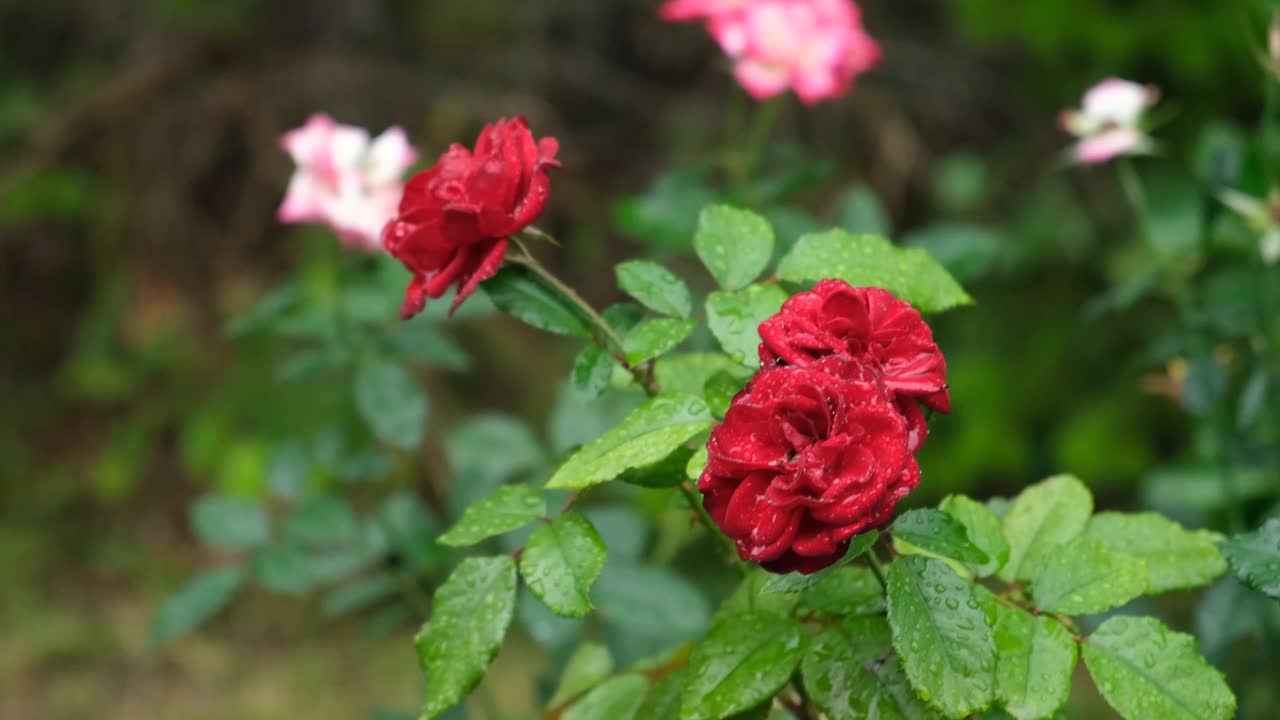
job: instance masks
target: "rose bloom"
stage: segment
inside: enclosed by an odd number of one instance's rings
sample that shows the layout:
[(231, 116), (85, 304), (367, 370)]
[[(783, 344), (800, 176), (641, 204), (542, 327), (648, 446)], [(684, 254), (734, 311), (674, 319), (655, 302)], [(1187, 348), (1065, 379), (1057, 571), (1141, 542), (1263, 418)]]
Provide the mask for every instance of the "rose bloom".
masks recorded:
[(335, 123), (327, 114), (315, 114), (301, 127), (285, 133), (280, 140), (281, 147), (290, 154), (297, 166), (277, 214), (279, 221), (287, 223), (323, 223), (332, 227), (344, 243), (374, 250), (379, 249), (381, 229), (395, 213), (403, 189), (402, 174), (417, 161), (417, 153), (409, 144), (402, 128), (392, 127), (371, 141), (365, 128)]
[(758, 326), (762, 342), (759, 349), (762, 366), (783, 364), (803, 367), (832, 354), (867, 364), (874, 369), (913, 427), (922, 426), (924, 421), (913, 400), (940, 412), (950, 412), (950, 399), (947, 387), (945, 359), (934, 340), (930, 329), (917, 310), (888, 291), (880, 288), (855, 288), (841, 280), (828, 279), (820, 282), (810, 291), (796, 294), (785, 302), (779, 311)]
[(1121, 156), (1150, 152), (1152, 142), (1140, 127), (1144, 114), (1158, 100), (1158, 92), (1152, 87), (1116, 78), (1109, 78), (1099, 83), (1086, 92), (1080, 110), (1066, 110), (1059, 117), (1060, 126), (1080, 139), (1071, 151), (1076, 161), (1087, 164), (1099, 164)]
[(846, 93), (856, 77), (877, 64), (881, 56), (880, 46), (862, 28), (859, 7), (850, 0), (671, 0), (659, 10), (664, 19), (676, 21), (704, 20), (708, 30), (734, 62), (734, 75), (747, 92), (760, 101), (790, 89), (807, 105)]
[(399, 206), (399, 213), (383, 230), (385, 248), (413, 274), (400, 315), (407, 320), (422, 310), (428, 298), (440, 298), (452, 284), (457, 287), (451, 312), (472, 293), (481, 282), (497, 273), (507, 250), (509, 236), (531, 224), (543, 212), (549, 193), (548, 168), (560, 166), (555, 157), (559, 143), (553, 138), (534, 139), (523, 116), (484, 126), (472, 151), (459, 144), (452, 145), (432, 167), (415, 175), (408, 183)]
[(917, 485), (921, 474), (913, 454), (924, 436), (909, 433), (908, 424), (873, 368), (831, 354), (802, 366), (772, 366), (760, 370), (733, 400), (722, 423), (713, 430), (707, 445), (708, 463), (698, 482), (708, 514), (735, 544), (742, 559), (758, 562), (770, 571), (811, 573), (837, 562), (847, 550), (849, 538), (888, 520), (899, 500)]

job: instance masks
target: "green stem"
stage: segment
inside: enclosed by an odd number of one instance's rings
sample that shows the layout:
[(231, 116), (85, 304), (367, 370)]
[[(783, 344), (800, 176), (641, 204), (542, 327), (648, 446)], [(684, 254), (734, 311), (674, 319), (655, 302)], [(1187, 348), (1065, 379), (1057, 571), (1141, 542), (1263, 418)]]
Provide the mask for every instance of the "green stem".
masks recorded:
[(1264, 103), (1259, 132), (1264, 161), (1262, 167), (1266, 187), (1270, 188), (1273, 184), (1274, 179), (1273, 164), (1276, 158), (1274, 136), (1271, 131), (1278, 107), (1278, 102), (1277, 84), (1273, 76), (1268, 73), (1264, 75), (1265, 88), (1264, 93)]
[(887, 593), (887, 581), (885, 577), (881, 563), (875, 553), (874, 547), (866, 553), (869, 566), (883, 590)]
[(747, 184), (767, 144), (770, 132), (780, 115), (783, 107), (783, 99), (777, 98), (758, 105), (754, 111), (750, 127), (742, 141), (741, 152), (733, 154), (734, 161), (730, 169), (733, 186), (737, 194), (747, 201)]
[(519, 240), (512, 238), (522, 254), (508, 256), (507, 261), (527, 268), (552, 286), (579, 309), (592, 323), (598, 331), (592, 334), (593, 341), (612, 356), (616, 362), (629, 372), (640, 386), (651, 396), (657, 396), (659, 389), (651, 373), (630, 363), (623, 354), (623, 340), (594, 308), (569, 286), (554, 275), (533, 256)]
[(1218, 471), (1227, 506), (1228, 525), (1232, 535), (1243, 533), (1246, 529), (1242, 498), (1232, 466), (1233, 435), (1229, 415), (1224, 414), (1219, 423)]
[(687, 502), (705, 528), (718, 542), (728, 557), (743, 575), (747, 574), (747, 569), (739, 560), (736, 546), (733, 541), (724, 534), (715, 523), (706, 510), (701, 500), (687, 483), (681, 483), (679, 487)]
[(1117, 172), (1122, 188), (1131, 207), (1131, 211), (1137, 222), (1141, 235), (1145, 241), (1149, 241), (1146, 217), (1147, 198), (1141, 180), (1132, 163), (1126, 159), (1118, 159), (1116, 163)]

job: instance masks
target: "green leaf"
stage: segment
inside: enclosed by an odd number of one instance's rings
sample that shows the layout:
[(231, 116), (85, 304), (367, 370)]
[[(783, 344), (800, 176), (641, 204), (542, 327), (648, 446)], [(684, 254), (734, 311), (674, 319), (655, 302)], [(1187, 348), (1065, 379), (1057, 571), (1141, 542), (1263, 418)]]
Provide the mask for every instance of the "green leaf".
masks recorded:
[(326, 597), (322, 606), (322, 614), (328, 618), (333, 618), (366, 608), (395, 594), (399, 588), (388, 574), (376, 574), (368, 577), (360, 578), (349, 584), (335, 590)]
[(683, 318), (688, 318), (692, 312), (692, 299), (688, 288), (684, 281), (662, 265), (648, 260), (633, 260), (616, 265), (615, 271), (620, 289), (650, 309), (661, 314)]
[(394, 358), (410, 362), (415, 362), (456, 371), (468, 370), (469, 360), (466, 354), (453, 339), (429, 325), (419, 322), (410, 321), (399, 324), (394, 332), (379, 338), (379, 347)]
[(1171, 631), (1156, 619), (1147, 617), (1117, 616), (1106, 620), (1082, 645), (1082, 656), (1101, 694), (1112, 707), (1128, 720), (1228, 720), (1235, 715), (1236, 700), (1222, 675), (1202, 658), (1193, 636)]
[(763, 588), (763, 592), (778, 592), (789, 593), (800, 592), (817, 585), (832, 573), (848, 564), (871, 548), (879, 537), (879, 533), (873, 529), (864, 533), (851, 537), (845, 553), (839, 561), (816, 572), (805, 574), (796, 572), (771, 576)]
[(962, 524), (966, 530), (968, 539), (989, 557), (987, 562), (979, 564), (969, 564), (970, 569), (979, 577), (986, 577), (992, 575), (1008, 560), (1009, 546), (1004, 536), (1000, 520), (987, 506), (963, 495), (950, 495), (940, 503), (939, 508)]
[(253, 577), (259, 585), (274, 592), (290, 595), (301, 596), (310, 590), (315, 583), (310, 566), (310, 559), (305, 550), (292, 543), (278, 543), (254, 553), (250, 565)]
[(539, 489), (523, 484), (501, 485), (490, 495), (477, 501), (467, 508), (459, 521), (436, 541), (452, 547), (464, 547), (476, 544), (488, 538), (518, 529), (546, 514), (545, 501)]
[(592, 595), (598, 614), (606, 623), (611, 636), (619, 641), (611, 646), (620, 653), (623, 648), (637, 658), (663, 651), (700, 635), (705, 631), (711, 612), (706, 599), (699, 589), (683, 577), (664, 568), (653, 566), (641, 566), (612, 562), (606, 568), (595, 585)]
[[(450, 517), (459, 517), (467, 506), (492, 492), (501, 484), (541, 466), (544, 461), (544, 451), (537, 440), (526, 426), (513, 418), (500, 415), (479, 415), (465, 422), (446, 441), (446, 454), (453, 476), (448, 499)], [(493, 448), (502, 448), (502, 452), (494, 452)]]
[(921, 698), (950, 717), (957, 718), (985, 709), (990, 704), (994, 690), (995, 647), (991, 629), (984, 612), (973, 596), (972, 583), (961, 578), (940, 560), (918, 556), (903, 556), (889, 567), (887, 597), (888, 617), (893, 633), (893, 642), (908, 676)]
[(678, 448), (658, 462), (646, 466), (629, 469), (619, 476), (618, 480), (643, 487), (655, 488), (674, 487), (685, 481), (687, 465), (695, 452), (691, 449), (683, 446)]
[(1032, 595), (1038, 607), (1043, 611), (1073, 615), (1098, 613), (1124, 604), (1142, 594), (1147, 589), (1147, 571), (1145, 563), (1141, 559), (1111, 550), (1099, 541), (1085, 537), (1078, 537), (1063, 545), (1036, 567), (1031, 582)]
[(588, 595), (591, 587), (606, 562), (606, 547), (594, 527), (580, 512), (571, 511), (536, 529), (530, 537), (520, 557), (520, 571), (531, 591), (551, 609), (558, 614), (568, 617), (582, 617), (593, 609)]
[(549, 282), (528, 268), (518, 265), (506, 264), (496, 275), (481, 283), (485, 293), (500, 310), (537, 329), (558, 334), (586, 338), (590, 338), (593, 332), (590, 320), (580, 308)]
[(702, 393), (713, 415), (722, 419), (736, 394), (743, 389), (745, 383), (734, 374), (727, 372), (720, 372), (710, 377), (704, 387)]
[(479, 682), (501, 646), (513, 616), (516, 597), (516, 562), (509, 556), (467, 558), (462, 561), (433, 596), (431, 617), (414, 638), (420, 665), (426, 676), (426, 700), (422, 715), (423, 720), (430, 720), (464, 699)]
[(376, 361), (361, 365), (355, 374), (354, 385), (355, 403), (360, 416), (377, 439), (405, 450), (414, 450), (419, 446), (426, 426), (428, 415), (428, 400), (421, 387), (400, 366), (388, 361)]
[(705, 445), (701, 445), (693, 454), (690, 458), (686, 466), (686, 478), (697, 482), (705, 468), (708, 461), (708, 454)]
[(591, 396), (598, 396), (607, 388), (615, 365), (614, 361), (604, 349), (598, 345), (592, 344), (585, 347), (575, 360), (573, 371), (573, 381), (576, 386)]
[(686, 672), (686, 667), (681, 667), (666, 674), (653, 684), (644, 703), (635, 717), (643, 720), (680, 720), (680, 698)]
[(914, 546), (941, 557), (954, 559), (965, 563), (981, 565), (989, 561), (988, 555), (970, 541), (966, 528), (962, 523), (943, 511), (931, 509), (914, 509), (901, 514), (892, 526), (893, 536), (904, 540)]
[(765, 593), (763, 588), (774, 575), (760, 567), (754, 567), (749, 569), (734, 591), (720, 606), (712, 617), (712, 624), (729, 615), (754, 610), (770, 611), (776, 614), (790, 616), (800, 601), (800, 595), (789, 593)]
[(1002, 522), (1005, 536), (1010, 546), (1009, 559), (998, 575), (1008, 581), (1029, 579), (1046, 558), (1058, 552), (1060, 546), (1082, 532), (1092, 512), (1093, 502), (1090, 492), (1076, 477), (1060, 474), (1028, 487), (1013, 501)]
[(973, 300), (936, 260), (920, 249), (896, 247), (882, 237), (871, 235), (854, 235), (842, 230), (836, 229), (801, 237), (779, 265), (778, 277), (789, 282), (808, 282), (831, 278), (841, 279), (855, 286), (882, 287), (925, 312), (940, 312), (958, 306), (972, 304)]
[(867, 187), (857, 187), (846, 194), (836, 216), (836, 225), (841, 229), (855, 235), (869, 234), (886, 237), (890, 235), (891, 228), (887, 213), (876, 194)]
[(632, 673), (617, 676), (598, 686), (568, 708), (562, 716), (562, 720), (631, 720), (638, 717), (637, 713), (644, 701), (650, 683), (643, 675)]
[(1215, 533), (1203, 530), (1191, 531), (1157, 513), (1133, 514), (1106, 512), (1092, 516), (1085, 530), (1085, 536), (1098, 541), (1113, 551), (1136, 557), (1145, 561), (1148, 574), (1148, 592), (1157, 593), (1206, 585), (1226, 571), (1227, 564), (1216, 544), (1220, 537)]
[(754, 285), (736, 292), (712, 292), (706, 300), (707, 324), (726, 354), (743, 365), (754, 367), (759, 365), (758, 347), (761, 341), (758, 328), (760, 323), (778, 311), (787, 298), (787, 293), (775, 285)]
[(664, 354), (679, 345), (693, 330), (697, 326), (697, 321), (667, 318), (646, 320), (629, 332), (623, 340), (623, 350), (627, 361), (634, 365)]
[(547, 708), (555, 708), (579, 695), (584, 691), (608, 678), (615, 668), (613, 659), (606, 646), (596, 643), (587, 642), (579, 646), (567, 662), (558, 687), (547, 704)]
[(773, 230), (764, 218), (752, 212), (723, 205), (711, 205), (702, 210), (693, 241), (694, 249), (722, 289), (731, 291), (745, 287), (762, 273), (772, 257), (774, 241)]
[(709, 428), (713, 423), (704, 401), (699, 398), (686, 396), (660, 396), (649, 400), (630, 414), (618, 425), (576, 452), (556, 471), (547, 484), (547, 488), (583, 489), (615, 478), (628, 469), (648, 465), (660, 460), (695, 435)]
[(800, 625), (786, 617), (769, 612), (744, 612), (725, 616), (714, 625), (703, 640), (694, 646), (689, 659), (689, 668), (682, 693), (681, 720), (716, 720), (753, 707), (772, 696), (786, 684), (805, 652), (805, 636)]
[(178, 590), (169, 596), (153, 618), (150, 628), (150, 642), (156, 645), (168, 642), (202, 624), (228, 604), (244, 581), (244, 569), (238, 565), (206, 571), (195, 576)]
[(205, 545), (228, 550), (243, 550), (261, 546), (270, 539), (270, 520), (265, 508), (259, 504), (245, 499), (223, 495), (212, 494), (203, 496), (191, 507), (191, 522), (194, 533)]
[(358, 538), (359, 523), (348, 501), (342, 497), (328, 493), (322, 493), (296, 503), (291, 509), (284, 523), (284, 535), (286, 540), (304, 546), (344, 546), (354, 544)]
[(722, 371), (731, 374), (743, 384), (752, 372), (722, 353), (681, 353), (663, 356), (655, 362), (655, 377), (663, 392), (696, 395), (703, 394), (707, 382)]
[(932, 720), (940, 716), (921, 702), (912, 688), (892, 647), (890, 627), (883, 617), (852, 617), (824, 628), (814, 639), (801, 664), (801, 676), (808, 695), (830, 720), (863, 720), (867, 718), (882, 718), (886, 720)]
[(1252, 533), (1236, 536), (1221, 544), (1221, 550), (1238, 578), (1248, 586), (1273, 598), (1280, 599), (1280, 518), (1271, 518), (1260, 528)]
[(997, 651), (996, 694), (1011, 715), (1019, 720), (1032, 720), (1051, 717), (1068, 699), (1072, 671), (1076, 662), (1077, 648), (1072, 634), (1057, 621), (1047, 616), (1032, 617), (1028, 612), (997, 604), (998, 617), (994, 634)]
[(869, 567), (858, 565), (848, 565), (824, 578), (822, 582), (805, 591), (800, 599), (800, 607), (826, 616), (837, 617), (883, 614), (886, 608), (884, 590)]
[(624, 335), (637, 325), (644, 316), (644, 310), (637, 304), (626, 302), (620, 302), (608, 306), (601, 314), (607, 325), (620, 335)]

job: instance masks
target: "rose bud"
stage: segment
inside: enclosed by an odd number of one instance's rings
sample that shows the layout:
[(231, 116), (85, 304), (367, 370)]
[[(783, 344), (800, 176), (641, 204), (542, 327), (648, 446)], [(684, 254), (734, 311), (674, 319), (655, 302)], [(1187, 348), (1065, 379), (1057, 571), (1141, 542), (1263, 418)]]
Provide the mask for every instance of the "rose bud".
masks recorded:
[(887, 521), (899, 500), (919, 483), (920, 473), (913, 452), (909, 427), (873, 368), (832, 355), (798, 366), (772, 366), (760, 370), (733, 400), (722, 423), (713, 430), (707, 443), (708, 463), (698, 482), (707, 512), (725, 534), (735, 542), (741, 558), (760, 563), (769, 571), (812, 573), (834, 563), (844, 555), (851, 537)]
[(535, 141), (523, 117), (487, 125), (480, 134), (473, 151), (459, 144), (452, 145), (432, 167), (415, 175), (407, 184), (397, 215), (383, 230), (384, 246), (413, 273), (400, 314), (407, 319), (422, 311), (427, 299), (441, 297), (452, 284), (458, 287), (451, 313), (486, 279), (496, 274), (506, 253), (508, 238), (533, 222), (543, 212), (549, 193), (548, 168), (560, 166), (555, 157), (559, 142), (549, 137)]

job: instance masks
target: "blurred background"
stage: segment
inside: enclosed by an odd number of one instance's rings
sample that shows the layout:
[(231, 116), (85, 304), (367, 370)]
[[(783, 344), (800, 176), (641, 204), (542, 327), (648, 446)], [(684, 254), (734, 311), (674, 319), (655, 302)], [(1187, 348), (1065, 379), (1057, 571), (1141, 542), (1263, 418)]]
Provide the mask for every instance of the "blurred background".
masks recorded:
[[(1239, 389), (1231, 343), (1249, 343), (1242, 297), (1275, 279), (1210, 276), (1200, 287), (1211, 335), (1192, 342), (1151, 261), (1111, 168), (1068, 168), (1056, 114), (1111, 74), (1159, 86), (1159, 160), (1138, 161), (1149, 199), (1147, 224), (1172, 264), (1204, 269), (1203, 233), (1245, 246), (1247, 229), (1215, 211), (1205, 183), (1232, 183), (1261, 194), (1268, 156), (1250, 151), (1268, 83), (1262, 69), (1268, 5), (1257, 0), (863, 0), (864, 22), (885, 56), (846, 98), (807, 109), (786, 97), (756, 166), (733, 177), (733, 152), (752, 105), (729, 78), (723, 54), (698, 26), (660, 23), (655, 0), (421, 0), (278, 2), (259, 0), (0, 0), (0, 599), (0, 716), (8, 718), (398, 718), (418, 705), (419, 679), (410, 641), (419, 619), (389, 584), (422, 577), (426, 594), (449, 559), (429, 542), (469, 500), (521, 472), (536, 478), (563, 451), (599, 433), (630, 399), (587, 401), (563, 386), (578, 346), (486, 311), (480, 299), (451, 321), (434, 309), (405, 328), (393, 318), (408, 274), (393, 261), (344, 252), (325, 228), (282, 226), (273, 217), (293, 167), (276, 140), (317, 110), (374, 131), (401, 124), (427, 163), (498, 116), (525, 114), (536, 134), (560, 138), (562, 163), (542, 226), (564, 243), (540, 255), (587, 298), (602, 306), (620, 300), (610, 265), (636, 254), (659, 258), (687, 277), (701, 277), (688, 242), (702, 204), (725, 199), (766, 211), (784, 247), (804, 232), (833, 225), (877, 231), (935, 253), (979, 302), (932, 321), (949, 363), (954, 413), (935, 419), (914, 504), (934, 502), (949, 492), (1000, 496), (1057, 471), (1076, 472), (1095, 490), (1100, 508), (1162, 510), (1190, 525), (1229, 529), (1231, 511), (1250, 523), (1275, 509), (1274, 419), (1222, 450), (1221, 425), (1209, 422)], [(1246, 600), (1229, 588), (1173, 597), (1162, 610), (1199, 637), (1241, 696), (1242, 718), (1276, 703), (1277, 685), (1262, 653), (1280, 627), (1270, 607), (1244, 628), (1226, 622)], [(350, 331), (408, 364), (423, 393), (424, 437), (399, 450), (373, 440), (351, 391)], [(470, 717), (523, 717), (577, 631), (531, 609), (521, 615), (524, 637), (500, 657)], [(594, 508), (611, 551), (689, 567), (679, 513), (640, 491)], [(339, 552), (375, 516), (428, 541), (398, 548), (389, 530), (373, 560)], [(246, 559), (256, 581), (206, 585), (171, 601), (191, 575)], [(292, 542), (247, 553), (264, 512)], [(662, 601), (690, 613), (687, 591), (716, 596), (713, 589), (675, 586)], [(1232, 462), (1240, 496), (1230, 509), (1216, 477)]]

